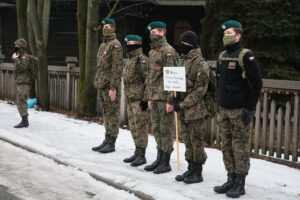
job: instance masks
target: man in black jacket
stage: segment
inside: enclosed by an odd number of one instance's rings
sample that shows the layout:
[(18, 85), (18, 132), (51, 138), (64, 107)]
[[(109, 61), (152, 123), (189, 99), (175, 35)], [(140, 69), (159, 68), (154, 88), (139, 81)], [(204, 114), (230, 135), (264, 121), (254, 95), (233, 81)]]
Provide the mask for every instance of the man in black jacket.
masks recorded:
[(245, 49), (241, 46), (241, 41), (243, 30), (240, 22), (234, 20), (230, 20), (223, 23), (221, 27), (223, 34), (223, 42), (225, 50), (220, 54), (217, 65), (217, 83), (218, 87), (217, 91), (219, 110), (218, 120), (220, 133), (222, 140), (222, 149), (224, 165), (228, 173), (228, 177), (227, 182), (220, 186), (215, 186), (214, 191), (218, 193), (226, 193), (227, 197), (237, 198), (245, 194), (245, 178), (248, 173), (250, 166), (250, 125), (253, 118), (254, 110), (259, 98), (262, 86), (262, 80), (260, 72), (256, 64), (255, 58), (251, 50)]

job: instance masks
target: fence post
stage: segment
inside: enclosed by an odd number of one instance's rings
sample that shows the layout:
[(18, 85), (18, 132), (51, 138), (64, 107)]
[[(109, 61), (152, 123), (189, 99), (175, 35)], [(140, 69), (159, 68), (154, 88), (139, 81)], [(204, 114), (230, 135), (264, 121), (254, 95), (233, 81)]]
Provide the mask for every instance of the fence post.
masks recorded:
[(255, 153), (259, 153), (259, 143), (260, 133), (260, 129), (261, 113), (261, 104), (260, 100), (259, 100), (256, 106), (255, 124), (255, 137), (254, 142), (255, 140), (254, 147), (254, 151)]
[(0, 63), (4, 63), (3, 62), (5, 58), (5, 56), (6, 55), (2, 54), (2, 46), (0, 44)]
[(267, 129), (268, 113), (268, 101), (267, 92), (264, 92), (263, 101), (263, 114), (262, 118), (263, 116), (262, 123), (262, 134), (261, 141), (262, 139), (261, 145), (262, 143), (262, 148), (261, 153), (265, 155), (266, 153), (266, 141)]
[(66, 98), (65, 107), (67, 110), (71, 110), (72, 106), (72, 98), (71, 96), (72, 94), (71, 89), (72, 91), (72, 87), (71, 70), (74, 69), (76, 67), (76, 63), (78, 63), (78, 61), (76, 57), (66, 57), (65, 62), (66, 60), (67, 65), (66, 82)]
[(277, 158), (281, 158), (282, 149), (281, 145), (282, 133), (281, 135), (282, 131), (282, 120), (283, 112), (281, 106), (278, 110), (277, 119), (277, 125), (276, 142), (276, 156)]
[(217, 136), (217, 129), (216, 131), (217, 127), (217, 118), (216, 116), (211, 119), (211, 123), (210, 138), (210, 142), (213, 146), (215, 139), (216, 134)]
[(292, 153), (292, 161), (293, 161), (297, 162), (298, 158), (298, 132), (299, 114), (299, 96), (297, 92), (294, 97), (294, 108), (293, 125), (293, 137), (292, 144), (293, 142)]
[(275, 122), (275, 115), (276, 103), (273, 99), (271, 103), (270, 116), (270, 127), (269, 144), (269, 156), (273, 156), (274, 154), (274, 138)]
[(285, 118), (285, 135), (284, 142), (285, 140), (284, 145), (285, 143), (284, 148), (284, 159), (289, 160), (289, 151), (290, 143), (289, 145), (290, 139), (290, 121), (291, 107), (290, 102), (288, 102), (286, 103)]

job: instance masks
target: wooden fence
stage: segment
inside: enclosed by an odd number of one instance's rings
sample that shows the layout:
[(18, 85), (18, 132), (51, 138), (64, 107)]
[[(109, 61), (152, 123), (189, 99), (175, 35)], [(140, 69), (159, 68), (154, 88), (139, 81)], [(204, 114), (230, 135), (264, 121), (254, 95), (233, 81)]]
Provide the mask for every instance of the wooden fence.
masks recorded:
[[(287, 160), (291, 160), (295, 162), (300, 162), (300, 141), (299, 112), (299, 104), (300, 82), (298, 81), (274, 80), (268, 79), (263, 79), (263, 88), (260, 99), (256, 106), (255, 118), (251, 130), (251, 151), (255, 153), (283, 159)], [(216, 119), (214, 118), (211, 123), (210, 139), (210, 143), (220, 147), (221, 142)], [(278, 100), (273, 99), (275, 93)], [(284, 97), (282, 102), (280, 96)]]
[[(252, 125), (251, 144), (251, 151), (254, 153), (287, 160), (291, 160), (295, 162), (300, 162), (300, 151), (299, 106), (300, 82), (296, 81), (275, 80), (263, 79), (263, 88), (260, 99), (256, 107), (255, 119)], [(79, 75), (79, 69), (69, 62), (66, 66), (48, 66), (49, 76), (50, 100), (50, 105), (52, 109), (75, 111), (77, 100), (77, 86)], [(14, 66), (10, 63), (0, 63), (0, 99), (14, 101), (15, 97), (14, 80)], [(211, 144), (215, 146), (220, 146), (221, 142), (216, 117), (207, 123), (208, 130), (206, 134), (206, 139)], [(124, 125), (127, 121), (126, 104), (124, 95), (122, 91), (121, 98), (121, 112), (120, 119)], [(284, 100), (277, 100), (273, 99), (275, 93)], [(99, 101), (96, 109), (99, 111)]]

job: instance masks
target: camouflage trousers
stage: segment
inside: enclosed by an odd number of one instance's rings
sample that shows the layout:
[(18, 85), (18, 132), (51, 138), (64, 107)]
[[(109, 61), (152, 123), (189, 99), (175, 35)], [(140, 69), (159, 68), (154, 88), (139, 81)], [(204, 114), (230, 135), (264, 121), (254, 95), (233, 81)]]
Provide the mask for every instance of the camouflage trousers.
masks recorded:
[(139, 105), (141, 101), (136, 101), (132, 102), (128, 102), (127, 108), (129, 124), (131, 133), (135, 144), (135, 146), (139, 147), (146, 148), (148, 143), (148, 122), (147, 124), (148, 118), (148, 112), (146, 111), (142, 111)]
[(152, 132), (154, 135), (157, 145), (157, 149), (161, 150), (167, 153), (172, 153), (173, 149), (173, 144), (174, 120), (174, 116), (173, 112), (169, 113), (166, 112), (166, 102), (164, 101), (152, 101), (152, 107), (150, 111), (151, 124)]
[(207, 158), (207, 155), (204, 150), (203, 141), (203, 135), (205, 131), (204, 120), (195, 120), (187, 122), (183, 120), (180, 120), (180, 123), (181, 133), (184, 137), (185, 146), (186, 148), (185, 155), (185, 159), (188, 161), (192, 161), (198, 163), (204, 164)]
[(250, 166), (250, 135), (250, 125), (245, 126), (242, 120), (243, 109), (226, 109), (220, 107), (218, 115), (219, 132), (220, 132), (222, 143), (222, 147), (223, 159), (226, 170), (231, 173), (242, 174), (248, 174)]
[(29, 97), (30, 86), (26, 84), (18, 84), (16, 87), (16, 96), (17, 106), (19, 113), (21, 117), (28, 115), (27, 101)]
[(119, 120), (120, 112), (120, 95), (118, 89), (117, 92), (117, 96), (115, 101), (113, 103), (110, 99), (109, 95), (109, 89), (102, 89), (98, 92), (100, 93), (99, 95), (102, 106), (102, 112), (106, 134), (107, 134), (113, 137), (117, 138), (117, 137), (119, 133), (119, 126), (120, 118)]

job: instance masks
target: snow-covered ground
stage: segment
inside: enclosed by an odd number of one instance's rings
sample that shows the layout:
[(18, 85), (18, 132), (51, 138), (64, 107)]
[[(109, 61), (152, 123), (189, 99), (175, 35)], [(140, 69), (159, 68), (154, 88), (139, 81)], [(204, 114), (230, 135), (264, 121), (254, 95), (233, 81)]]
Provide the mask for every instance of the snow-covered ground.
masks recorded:
[[(203, 174), (204, 182), (190, 185), (176, 182), (174, 178), (177, 174), (183, 173), (186, 169), (187, 165), (184, 159), (184, 144), (180, 144), (180, 154), (181, 164), (179, 172), (176, 168), (176, 158), (175, 151), (172, 155), (171, 160), (172, 171), (169, 173), (158, 175), (143, 170), (144, 166), (136, 167), (132, 167), (128, 164), (121, 162), (124, 158), (132, 154), (134, 150), (134, 145), (129, 131), (120, 129), (119, 137), (116, 143), (116, 152), (109, 154), (102, 154), (91, 151), (91, 147), (99, 144), (104, 139), (104, 127), (96, 123), (72, 119), (60, 114), (30, 110), (29, 120), (30, 124), (29, 128), (23, 129), (14, 129), (13, 127), (20, 119), (15, 106), (0, 102), (0, 137), (9, 139), (30, 147), (44, 153), (55, 157), (58, 159), (71, 164), (86, 171), (94, 173), (149, 195), (158, 200), (219, 199), (226, 199), (226, 195), (220, 195), (213, 192), (213, 186), (223, 183), (226, 179), (226, 172), (223, 165), (221, 152), (218, 150), (206, 148), (208, 159), (204, 167)], [(251, 167), (246, 184), (246, 195), (240, 199), (276, 199), (280, 200), (293, 199), (300, 199), (300, 170), (295, 169), (261, 160), (255, 159), (251, 159)], [(149, 135), (149, 142), (146, 155), (148, 163), (151, 163), (156, 157), (155, 139)], [(44, 182), (50, 175), (49, 168), (41, 167), (39, 171), (41, 175), (37, 177), (32, 174), (32, 180), (35, 182)], [(83, 174), (75, 174), (70, 181), (85, 182), (91, 181)], [(95, 190), (92, 192), (101, 197), (109, 194), (109, 190), (102, 194), (105, 189), (101, 186), (99, 190)], [(75, 193), (80, 184), (73, 187), (64, 187), (65, 193)], [(132, 196), (126, 196), (119, 198), (116, 196), (110, 196), (103, 199), (121, 199), (136, 198)], [(61, 169), (61, 174), (72, 175), (72, 169)], [(54, 193), (49, 193), (48, 199), (57, 199)], [(41, 165), (46, 165), (40, 156), (37, 162), (41, 162)], [(5, 165), (5, 162), (0, 161), (0, 165)], [(91, 188), (95, 187), (95, 184), (91, 184)], [(63, 183), (58, 180), (59, 186)], [(0, 185), (1, 184), (1, 173), (0, 175)]]
[(1, 151), (0, 160), (0, 184), (9, 187), (9, 192), (14, 194), (18, 197), (25, 200), (74, 200), (93, 199), (97, 200), (114, 199), (124, 199), (128, 200), (137, 199), (134, 195), (111, 187), (101, 182), (96, 181), (85, 172), (79, 171), (71, 167), (67, 167), (58, 164), (51, 160), (36, 154), (29, 153), (28, 151), (21, 149), (4, 142), (0, 141), (0, 153)]

